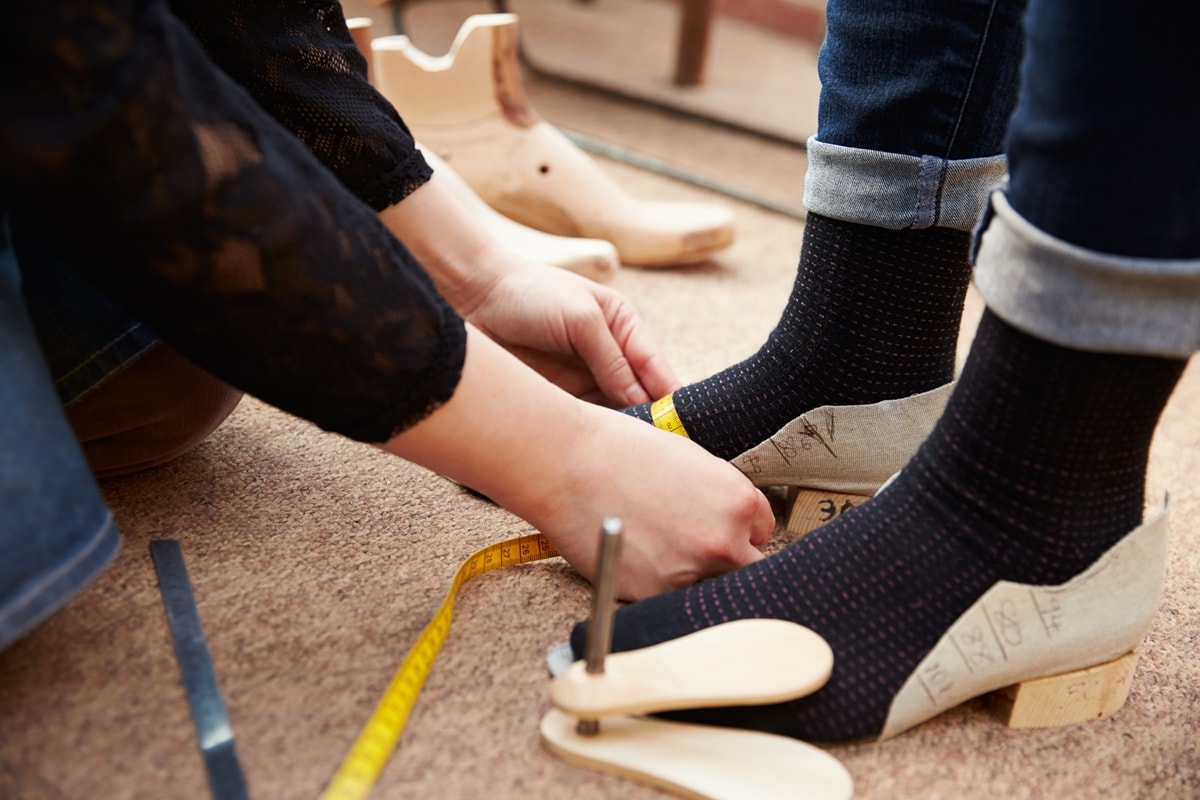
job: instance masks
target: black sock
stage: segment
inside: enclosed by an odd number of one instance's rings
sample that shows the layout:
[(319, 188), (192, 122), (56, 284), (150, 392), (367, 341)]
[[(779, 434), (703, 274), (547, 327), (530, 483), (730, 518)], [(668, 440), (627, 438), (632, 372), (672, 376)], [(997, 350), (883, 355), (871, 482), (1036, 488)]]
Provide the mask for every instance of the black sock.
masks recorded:
[[(674, 392), (674, 406), (691, 438), (719, 457), (730, 459), (760, 443), (801, 413), (826, 404), (851, 405), (905, 397), (939, 387), (952, 379), (964, 298), (971, 274), (968, 262), (969, 233), (943, 228), (897, 231), (839, 221), (809, 214), (797, 275), (787, 306), (767, 342), (754, 356), (713, 376)], [(650, 422), (649, 403), (625, 411)]]
[[(997, 580), (1046, 585), (1058, 584), (1079, 573), (1142, 521), (1148, 448), (1159, 417), (1187, 361), (1085, 352), (1063, 348), (1021, 333), (988, 312), (983, 317), (964, 372), (938, 425), (897, 479), (874, 498), (766, 560), (683, 590), (654, 597), (617, 611), (613, 650), (635, 649), (733, 619), (753, 617), (785, 618), (811, 628), (828, 640), (836, 656), (832, 681), (811, 697), (779, 705), (690, 712), (679, 716), (690, 720), (773, 731), (812, 741), (842, 741), (878, 736), (898, 688), (949, 626)], [(580, 654), (585, 631), (582, 625), (573, 632), (572, 645)]]

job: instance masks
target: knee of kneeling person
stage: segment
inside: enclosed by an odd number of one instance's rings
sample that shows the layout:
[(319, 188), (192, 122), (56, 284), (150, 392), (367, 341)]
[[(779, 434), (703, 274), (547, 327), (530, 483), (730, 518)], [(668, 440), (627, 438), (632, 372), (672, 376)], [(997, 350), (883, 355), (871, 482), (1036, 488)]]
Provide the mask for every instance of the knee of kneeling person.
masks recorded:
[(167, 345), (158, 344), (123, 370), (68, 407), (66, 413), (96, 478), (104, 478), (125, 475), (163, 464), (188, 452), (205, 440), (235, 409), (243, 393), (216, 378)]

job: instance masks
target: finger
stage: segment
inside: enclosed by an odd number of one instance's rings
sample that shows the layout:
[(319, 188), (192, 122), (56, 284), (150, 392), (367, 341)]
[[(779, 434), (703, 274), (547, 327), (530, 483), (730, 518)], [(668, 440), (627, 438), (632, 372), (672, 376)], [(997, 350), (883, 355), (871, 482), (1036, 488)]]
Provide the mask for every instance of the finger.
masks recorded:
[(743, 566), (765, 559), (766, 555), (756, 547), (749, 545), (739, 553), (737, 566)]
[(603, 324), (583, 324), (573, 331), (573, 347), (590, 371), (597, 385), (610, 400), (620, 405), (631, 405), (649, 402), (651, 398), (637, 376), (614, 335), (614, 331)]
[(734, 552), (730, 554), (728, 560), (724, 561), (705, 577), (721, 574), (760, 561), (766, 557), (764, 553), (747, 540), (741, 540)]
[(642, 390), (648, 395), (647, 400), (637, 401), (644, 402), (666, 396), (680, 387), (681, 383), (647, 327), (629, 306), (621, 305), (610, 318), (609, 326)]
[(754, 520), (751, 525), (749, 540), (750, 544), (756, 548), (761, 547), (768, 543), (774, 534), (776, 526), (776, 520), (774, 512), (767, 497), (760, 492), (761, 500)]

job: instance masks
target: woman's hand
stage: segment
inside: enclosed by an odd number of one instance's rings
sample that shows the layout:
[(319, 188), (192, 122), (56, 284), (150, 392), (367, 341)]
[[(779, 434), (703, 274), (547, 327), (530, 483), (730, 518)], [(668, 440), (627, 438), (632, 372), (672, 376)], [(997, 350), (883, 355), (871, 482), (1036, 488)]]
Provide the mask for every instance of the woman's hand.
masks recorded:
[(605, 517), (620, 517), (626, 527), (618, 578), (618, 597), (633, 600), (674, 589), (758, 560), (776, 525), (769, 501), (738, 469), (688, 440), (611, 409), (579, 401), (537, 375), (494, 342), (469, 325), (467, 356), (460, 382), (452, 398), (423, 421), (389, 441), (384, 449), (474, 488), (544, 533), (567, 561), (589, 579), (594, 579), (600, 526)]
[(630, 302), (612, 289), (552, 266), (531, 265), (505, 272), (482, 297), (466, 319), (556, 385), (575, 396), (599, 404), (619, 407), (647, 402), (666, 395), (679, 387), (679, 382)]
[(379, 216), (428, 271), (443, 296), (467, 320), (569, 394), (606, 405), (621, 406), (645, 402), (668, 394), (680, 384), (630, 302), (616, 291), (556, 267), (529, 262), (494, 238), (446, 186), (447, 177), (435, 171), (432, 179), (398, 203), (382, 211)]

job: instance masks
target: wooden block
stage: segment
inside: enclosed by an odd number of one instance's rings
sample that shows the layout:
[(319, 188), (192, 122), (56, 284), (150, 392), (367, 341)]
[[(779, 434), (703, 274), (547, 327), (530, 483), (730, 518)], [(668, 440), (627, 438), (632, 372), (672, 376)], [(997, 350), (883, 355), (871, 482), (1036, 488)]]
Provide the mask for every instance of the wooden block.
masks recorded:
[(647, 718), (617, 717), (601, 719), (598, 734), (587, 736), (576, 731), (576, 718), (552, 708), (543, 719), (540, 727), (543, 746), (570, 763), (627, 778), (691, 798), (715, 800), (849, 800), (853, 793), (853, 781), (845, 767), (829, 753), (799, 740), (753, 731), (686, 724)]
[(1121, 708), (1128, 697), (1137, 660), (1137, 652), (1131, 652), (1115, 660), (1090, 668), (1026, 682), (994, 692), (988, 699), (991, 709), (1013, 729), (1024, 729), (1056, 727), (1106, 718)]
[(869, 497), (859, 495), (838, 493), (802, 488), (795, 488), (790, 492), (787, 530), (803, 535), (831, 521), (852, 508), (864, 503)]
[(676, 59), (675, 84), (681, 86), (694, 86), (703, 82), (708, 50), (710, 41), (714, 10), (714, 0), (682, 0), (682, 9)]
[(802, 697), (819, 689), (827, 681), (833, 666), (833, 652), (825, 640), (807, 627), (781, 620), (756, 618), (731, 621), (649, 647), (607, 655), (602, 674), (587, 673), (583, 660), (577, 661), (551, 681), (549, 694), (553, 705), (580, 718), (619, 714), (638, 714), (692, 708), (775, 703)]

